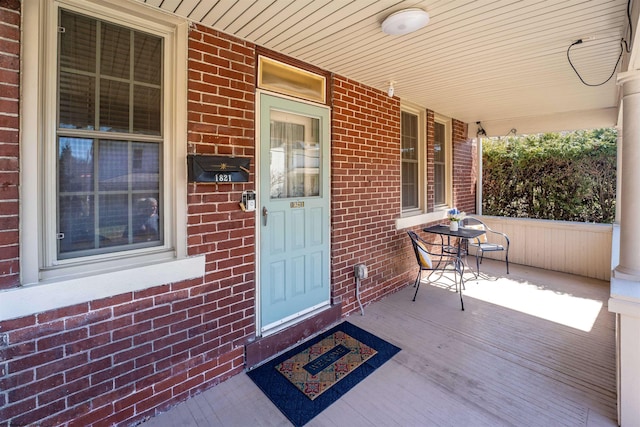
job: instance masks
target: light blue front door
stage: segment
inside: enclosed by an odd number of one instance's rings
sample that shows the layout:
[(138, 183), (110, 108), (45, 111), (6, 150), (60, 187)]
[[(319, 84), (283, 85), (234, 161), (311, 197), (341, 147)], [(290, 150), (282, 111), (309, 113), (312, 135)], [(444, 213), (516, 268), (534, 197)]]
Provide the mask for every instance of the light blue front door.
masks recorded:
[(330, 113), (328, 108), (260, 93), (260, 125), (259, 138), (260, 160), (260, 191), (258, 211), (260, 238), (259, 307), (261, 331), (264, 332), (330, 304), (330, 204), (329, 183)]

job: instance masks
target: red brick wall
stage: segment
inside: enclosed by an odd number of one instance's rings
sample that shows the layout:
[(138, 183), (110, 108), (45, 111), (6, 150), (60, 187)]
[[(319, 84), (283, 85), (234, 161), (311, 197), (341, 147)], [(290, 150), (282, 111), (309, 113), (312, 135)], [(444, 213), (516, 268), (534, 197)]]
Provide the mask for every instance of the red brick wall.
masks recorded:
[(0, 323), (0, 331), (8, 333), (10, 345), (2, 350), (0, 385), (0, 425), (10, 420), (9, 425), (58, 425), (74, 420), (70, 425), (84, 426), (97, 425), (128, 424), (152, 415), (241, 371), (244, 360), (243, 349), (228, 341), (224, 334), (230, 331), (229, 326), (222, 327), (222, 319), (213, 319), (205, 302), (216, 294), (210, 291), (215, 286), (194, 280), (121, 295)]
[(0, 290), (12, 288), (19, 284), (19, 238), (18, 234), (19, 216), (19, 191), (18, 187), (19, 181), (19, 88), (20, 12), (21, 3), (17, 0), (0, 0), (0, 95), (0, 161)]
[(384, 92), (367, 87), (351, 80), (335, 76), (333, 82), (332, 160), (332, 298), (334, 303), (341, 303), (345, 314), (358, 309), (355, 291), (354, 265), (361, 263), (367, 264), (369, 275), (361, 284), (361, 301), (365, 304), (396, 290), (407, 283), (407, 268), (406, 233), (395, 230), (395, 221), (400, 215), (400, 106), (399, 98), (389, 98)]
[[(39, 422), (43, 425), (65, 424), (83, 426), (120, 424), (127, 425), (153, 415), (241, 371), (244, 367), (244, 343), (255, 334), (254, 295), (254, 214), (241, 212), (238, 205), (242, 189), (253, 189), (253, 171), (247, 184), (188, 185), (188, 250), (190, 255), (203, 254), (207, 257), (205, 278), (165, 285), (0, 323), (0, 333), (8, 334), (10, 346), (0, 349), (0, 424), (23, 425)], [(189, 39), (188, 128), (188, 152), (254, 157), (254, 46), (196, 26), (191, 30)], [(13, 124), (16, 136), (12, 144), (0, 143), (3, 150), (13, 147), (17, 156), (17, 118)], [(17, 212), (17, 191), (11, 198)], [(17, 99), (17, 80), (14, 84)]]
[(255, 221), (253, 212), (242, 212), (239, 206), (243, 190), (254, 190), (255, 162), (254, 120), (255, 110), (255, 45), (197, 25), (190, 30), (189, 51), (188, 114), (188, 153), (229, 155), (252, 158), (249, 183), (221, 184), (188, 184), (188, 255), (206, 254), (206, 293), (196, 305), (203, 311), (203, 328), (216, 333), (219, 348), (226, 352), (244, 345), (255, 333)]
[(206, 282), (215, 283), (221, 296), (230, 299), (225, 307), (226, 315), (236, 319), (230, 324), (236, 333), (235, 339), (241, 340), (255, 332), (254, 312), (255, 228), (254, 213), (242, 212), (239, 206), (243, 190), (255, 190), (255, 144), (254, 140), (255, 88), (255, 48), (252, 44), (225, 36), (201, 26), (196, 26), (190, 31), (189, 52), (189, 98), (188, 153), (229, 155), (252, 158), (250, 179), (249, 183), (221, 184), (188, 184), (188, 236), (189, 255), (206, 254), (207, 270)]
[(471, 139), (467, 138), (467, 124), (453, 118), (452, 125), (453, 165), (453, 200), (454, 206), (468, 214), (472, 214), (476, 212), (476, 195), (477, 173), (477, 164), (475, 160), (477, 156), (477, 147)]
[[(400, 215), (400, 104), (398, 98), (389, 98), (385, 93), (335, 75), (333, 85), (332, 152), (332, 302), (342, 304), (344, 314), (360, 310), (355, 293), (354, 265), (361, 263), (368, 265), (369, 277), (361, 282), (361, 301), (365, 305), (399, 289), (413, 279), (416, 269), (406, 230), (396, 230), (395, 221)], [(475, 213), (475, 146), (466, 137), (466, 124), (454, 119), (452, 123), (452, 134), (454, 178), (453, 199), (456, 206), (468, 213)], [(433, 167), (434, 111), (427, 110), (427, 160), (427, 209), (432, 212), (434, 204)], [(413, 229), (420, 230), (424, 224)]]
[[(237, 184), (188, 184), (188, 255), (204, 254), (207, 260), (205, 278), (160, 286), (12, 320), (0, 321), (0, 333), (8, 335), (9, 345), (0, 348), (0, 425), (29, 423), (82, 425), (135, 423), (243, 370), (243, 345), (255, 334), (255, 215), (241, 212), (238, 206), (242, 190), (255, 189), (255, 46), (196, 25), (189, 35), (188, 130), (188, 153), (246, 156), (252, 158), (250, 182)], [(413, 281), (416, 269), (405, 232), (395, 230), (395, 219), (400, 215), (400, 108), (398, 99), (341, 77), (333, 78), (332, 165), (332, 298), (347, 313), (357, 310), (353, 265), (364, 262), (369, 268), (369, 278), (362, 281), (362, 299), (365, 305)], [(0, 105), (0, 158), (4, 158), (0, 205), (0, 289), (17, 285), (18, 191), (18, 31), (20, 3), (15, 0), (0, 0), (0, 89), (11, 97)], [(464, 124), (454, 121), (454, 159), (456, 171), (464, 177), (456, 181), (455, 198), (466, 209), (474, 173), (468, 165), (474, 159), (475, 148), (463, 137)]]
[(427, 148), (426, 153), (427, 157), (426, 161), (427, 175), (427, 212), (433, 212), (435, 204), (435, 193), (434, 178), (435, 174), (434, 161), (435, 154), (434, 153), (435, 127), (435, 113), (431, 110), (426, 110), (426, 116)]

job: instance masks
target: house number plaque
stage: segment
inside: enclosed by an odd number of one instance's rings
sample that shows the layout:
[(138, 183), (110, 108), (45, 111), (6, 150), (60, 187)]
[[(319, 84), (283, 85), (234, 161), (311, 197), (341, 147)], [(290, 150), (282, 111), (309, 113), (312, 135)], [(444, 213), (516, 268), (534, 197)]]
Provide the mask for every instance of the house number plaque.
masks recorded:
[(293, 208), (303, 208), (304, 206), (304, 201), (297, 201), (295, 202), (290, 202), (290, 207)]

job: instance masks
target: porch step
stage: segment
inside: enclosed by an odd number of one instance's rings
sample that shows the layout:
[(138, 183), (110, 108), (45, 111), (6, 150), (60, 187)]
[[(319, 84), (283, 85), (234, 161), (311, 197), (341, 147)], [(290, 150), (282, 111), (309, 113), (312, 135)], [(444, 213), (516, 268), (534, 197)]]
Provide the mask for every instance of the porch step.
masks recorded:
[(339, 322), (341, 318), (341, 304), (336, 304), (323, 311), (288, 328), (263, 338), (259, 338), (252, 342), (245, 345), (245, 359), (246, 367), (248, 371), (298, 343), (318, 333)]

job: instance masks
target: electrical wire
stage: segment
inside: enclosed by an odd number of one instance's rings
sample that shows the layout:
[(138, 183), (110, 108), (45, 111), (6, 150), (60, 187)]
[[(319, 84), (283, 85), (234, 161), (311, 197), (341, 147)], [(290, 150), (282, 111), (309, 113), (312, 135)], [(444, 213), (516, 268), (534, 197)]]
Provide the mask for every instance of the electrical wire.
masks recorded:
[(601, 86), (607, 83), (614, 75), (624, 52), (630, 53), (631, 49), (631, 44), (633, 41), (633, 26), (631, 18), (631, 4), (632, 0), (628, 0), (627, 5), (627, 13), (629, 37), (629, 43), (623, 38), (621, 39), (620, 44), (621, 50), (615, 65), (610, 76), (603, 83), (593, 84), (587, 83), (582, 77), (572, 62), (570, 56), (570, 51), (573, 46), (584, 43), (582, 39), (577, 40), (570, 45), (567, 50), (567, 58), (570, 65), (582, 83), (587, 86), (594, 87)]
[(626, 53), (630, 53), (631, 47), (631, 45), (633, 41), (633, 26), (631, 18), (631, 0), (628, 0), (627, 9), (627, 16), (629, 28), (629, 42), (628, 44), (625, 40)]
[(360, 278), (358, 277), (356, 277), (356, 298), (359, 305), (361, 311), (361, 315), (364, 316), (364, 311), (363, 306), (360, 299)]
[(594, 87), (601, 86), (607, 83), (613, 76), (619, 64), (625, 49), (623, 45), (624, 39), (621, 39), (620, 44), (620, 53), (613, 69), (610, 76), (603, 82), (595, 84), (587, 83), (580, 74), (572, 62), (570, 56), (570, 51), (572, 47), (578, 44), (582, 44), (584, 40), (580, 39), (570, 45), (567, 50), (567, 58), (570, 65), (580, 80), (583, 84), (590, 87)]

